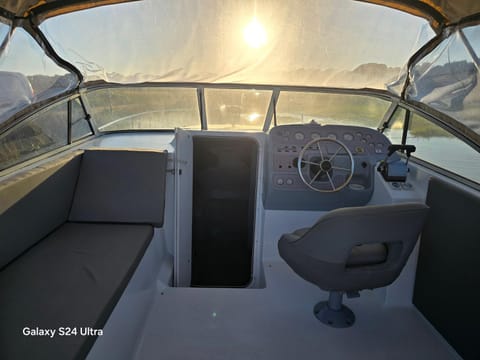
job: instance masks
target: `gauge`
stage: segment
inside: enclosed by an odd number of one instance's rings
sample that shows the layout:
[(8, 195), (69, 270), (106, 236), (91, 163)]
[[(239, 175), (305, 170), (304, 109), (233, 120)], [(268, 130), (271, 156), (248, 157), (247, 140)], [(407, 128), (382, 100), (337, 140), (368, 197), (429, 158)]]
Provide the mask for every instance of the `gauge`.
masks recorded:
[(328, 138), (336, 140), (337, 138), (337, 136), (335, 134), (331, 133), (329, 135), (328, 133)]
[(346, 133), (343, 135), (343, 139), (347, 141), (352, 141), (353, 139), (353, 135), (348, 133)]
[(319, 134), (315, 132), (314, 131), (311, 135), (312, 140), (313, 139), (317, 139), (321, 137), (320, 134)]
[(297, 132), (296, 134), (295, 132), (295, 136), (294, 134), (296, 140), (300, 140), (298, 141), (304, 140), (305, 137), (303, 133), (299, 132)]

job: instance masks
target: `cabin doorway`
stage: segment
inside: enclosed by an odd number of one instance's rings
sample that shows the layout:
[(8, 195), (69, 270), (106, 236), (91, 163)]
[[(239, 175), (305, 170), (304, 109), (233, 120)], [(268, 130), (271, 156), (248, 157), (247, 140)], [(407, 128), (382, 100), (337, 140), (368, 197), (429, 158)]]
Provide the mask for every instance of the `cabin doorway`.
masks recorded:
[(256, 177), (258, 145), (253, 139), (230, 137), (210, 137), (201, 136), (193, 138), (193, 183), (191, 287), (248, 287), (252, 278), (252, 271), (255, 213)]

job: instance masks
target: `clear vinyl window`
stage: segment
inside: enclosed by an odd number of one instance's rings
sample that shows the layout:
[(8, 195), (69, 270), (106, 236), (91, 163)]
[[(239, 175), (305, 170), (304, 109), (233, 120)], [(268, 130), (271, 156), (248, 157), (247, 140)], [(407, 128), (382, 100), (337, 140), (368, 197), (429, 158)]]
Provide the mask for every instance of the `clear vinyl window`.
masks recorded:
[(67, 102), (61, 102), (32, 116), (28, 119), (20, 123), (16, 126), (0, 135), (0, 170), (7, 168), (68, 144), (68, 109)]
[[(20, 28), (16, 28), (11, 36), (6, 40), (4, 49), (0, 56), (0, 124), (16, 113), (31, 105), (53, 97), (72, 89), (77, 85), (78, 79), (75, 75), (60, 67), (52, 60), (26, 31)], [(0, 35), (5, 31), (0, 30)]]

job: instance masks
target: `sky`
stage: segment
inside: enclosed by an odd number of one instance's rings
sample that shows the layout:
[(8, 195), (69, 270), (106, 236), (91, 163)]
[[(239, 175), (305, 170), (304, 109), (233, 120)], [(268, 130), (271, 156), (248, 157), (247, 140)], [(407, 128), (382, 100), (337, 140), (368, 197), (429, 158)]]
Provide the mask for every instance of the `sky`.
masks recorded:
[[(40, 26), (60, 55), (73, 63), (86, 74), (98, 76), (114, 72), (126, 75), (142, 74), (159, 75), (170, 81), (192, 81), (199, 80), (245, 82), (259, 74), (307, 69), (324, 70), (328, 69), (351, 70), (364, 63), (381, 63), (391, 67), (403, 67), (411, 54), (434, 34), (425, 20), (394, 10), (370, 4), (346, 0), (169, 0), (145, 0), (145, 1), (101, 7), (56, 17), (45, 22)], [(25, 34), (16, 34), (8, 50), (7, 57), (0, 61), (0, 69), (17, 68), (27, 74), (57, 72), (56, 67)], [(246, 43), (243, 36), (245, 28), (254, 18), (263, 27), (266, 38), (262, 46), (255, 48)]]

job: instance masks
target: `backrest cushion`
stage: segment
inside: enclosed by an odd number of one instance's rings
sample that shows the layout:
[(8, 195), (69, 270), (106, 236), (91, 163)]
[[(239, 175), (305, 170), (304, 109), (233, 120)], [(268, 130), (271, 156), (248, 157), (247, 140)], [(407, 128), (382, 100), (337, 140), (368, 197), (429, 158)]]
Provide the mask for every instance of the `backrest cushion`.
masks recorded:
[(403, 265), (416, 243), (428, 213), (429, 208), (423, 203), (398, 203), (397, 204), (375, 205), (359, 207), (341, 208), (332, 211), (320, 218), (310, 231), (305, 234), (301, 240), (303, 249), (313, 257), (334, 263), (344, 263), (348, 257), (353, 246), (368, 244), (381, 243), (386, 245), (402, 243), (402, 254), (397, 254), (397, 260), (401, 259), (397, 263)]
[(70, 214), (69, 221), (80, 222), (129, 223), (150, 224), (162, 227), (164, 214), (167, 152), (158, 151), (98, 149), (85, 151), (82, 161), (79, 178)]
[(2, 268), (61, 225), (67, 220), (78, 176), (81, 159), (81, 152), (76, 152), (33, 168), (19, 172), (0, 183), (0, 268)]

